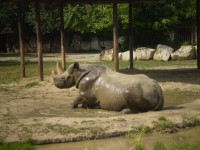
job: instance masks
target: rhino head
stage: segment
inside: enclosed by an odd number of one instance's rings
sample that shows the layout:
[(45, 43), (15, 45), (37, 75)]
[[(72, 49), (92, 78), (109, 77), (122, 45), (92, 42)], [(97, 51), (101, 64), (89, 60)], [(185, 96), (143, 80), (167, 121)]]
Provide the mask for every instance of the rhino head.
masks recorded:
[(61, 67), (60, 63), (57, 63), (57, 65), (56, 69), (52, 71), (52, 75), (54, 84), (55, 86), (62, 89), (63, 88), (70, 88), (75, 85), (76, 85), (76, 77), (77, 73), (76, 73), (79, 68), (79, 63), (75, 62), (76, 63), (71, 64), (66, 71)]

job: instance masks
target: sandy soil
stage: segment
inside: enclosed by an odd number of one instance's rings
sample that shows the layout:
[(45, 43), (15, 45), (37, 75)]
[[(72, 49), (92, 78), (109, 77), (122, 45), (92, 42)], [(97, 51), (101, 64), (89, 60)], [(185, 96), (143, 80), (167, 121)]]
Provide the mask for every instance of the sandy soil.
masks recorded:
[[(136, 127), (144, 125), (146, 126), (153, 127), (155, 121), (158, 121), (158, 118), (162, 116), (172, 121), (180, 126), (183, 124), (183, 116), (195, 117), (200, 118), (200, 97), (189, 100), (190, 102), (179, 105), (169, 106), (165, 106), (163, 111), (134, 114), (123, 115), (118, 112), (107, 111), (99, 109), (74, 109), (72, 110), (66, 107), (78, 94), (78, 90), (74, 87), (69, 89), (59, 89), (54, 86), (51, 77), (46, 77), (44, 81), (38, 83), (38, 79), (24, 79), (17, 83), (7, 84), (5, 85), (0, 83), (0, 141), (9, 142), (17, 142), (31, 141), (38, 144), (66, 142), (76, 141), (99, 138), (104, 138), (121, 135), (130, 131), (134, 131)], [(158, 80), (163, 90), (170, 90), (189, 91), (198, 93), (200, 90), (200, 79), (199, 77), (200, 73), (190, 69), (177, 70), (177, 68), (171, 68), (168, 70), (160, 69), (149, 71), (144, 73), (157, 80)], [(88, 58), (84, 56), (84, 59), (88, 61)], [(132, 73), (130, 70), (128, 73)]]

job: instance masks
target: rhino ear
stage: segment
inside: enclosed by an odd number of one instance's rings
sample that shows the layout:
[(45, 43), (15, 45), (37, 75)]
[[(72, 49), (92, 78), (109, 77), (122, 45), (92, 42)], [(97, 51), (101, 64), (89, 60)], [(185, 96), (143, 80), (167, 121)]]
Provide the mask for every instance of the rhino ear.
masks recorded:
[(79, 64), (80, 63), (76, 62), (74, 64), (74, 70), (78, 70), (79, 68)]

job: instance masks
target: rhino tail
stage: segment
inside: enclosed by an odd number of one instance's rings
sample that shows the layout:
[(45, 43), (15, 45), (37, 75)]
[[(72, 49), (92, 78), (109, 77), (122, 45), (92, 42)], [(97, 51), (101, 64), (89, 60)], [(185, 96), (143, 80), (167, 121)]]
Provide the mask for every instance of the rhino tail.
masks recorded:
[(162, 109), (164, 105), (164, 98), (162, 92), (160, 92), (158, 96), (158, 101), (156, 107), (152, 110), (157, 111), (158, 111)]

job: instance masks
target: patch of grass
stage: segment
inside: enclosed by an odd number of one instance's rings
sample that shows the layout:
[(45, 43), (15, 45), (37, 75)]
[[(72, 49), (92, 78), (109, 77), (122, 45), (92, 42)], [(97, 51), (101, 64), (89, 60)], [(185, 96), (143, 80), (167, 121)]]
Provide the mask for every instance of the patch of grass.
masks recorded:
[(153, 150), (168, 150), (167, 146), (162, 142), (157, 141), (156, 144), (154, 144)]
[(134, 136), (135, 134), (133, 132), (129, 131), (125, 134), (125, 138), (131, 139), (135, 137)]
[(141, 134), (150, 133), (152, 132), (152, 130), (149, 126), (141, 125), (142, 126), (135, 127), (137, 134)]
[(146, 149), (144, 144), (140, 141), (137, 141), (137, 142), (133, 148), (130, 149), (132, 150), (145, 150)]
[(154, 128), (159, 131), (162, 131), (167, 129), (171, 129), (175, 128), (175, 124), (170, 120), (169, 120), (166, 118), (162, 116), (158, 118), (158, 121), (154, 121), (153, 124), (154, 124)]
[(17, 143), (13, 143), (15, 144), (0, 144), (0, 150), (34, 150), (35, 149), (34, 146), (28, 143), (23, 144)]
[(90, 133), (95, 134), (93, 135), (98, 134), (104, 132), (104, 129), (102, 127), (96, 126), (95, 127), (91, 127), (90, 129)]
[(190, 127), (199, 126), (200, 124), (200, 119), (195, 116), (182, 115), (184, 116), (182, 116), (183, 120), (183, 126), (188, 127), (189, 126)]
[(27, 84), (26, 83), (25, 88), (31, 88), (39, 85), (39, 82), (32, 82)]
[(142, 126), (133, 127), (131, 128), (135, 129), (135, 132), (133, 132), (129, 131), (129, 132), (125, 134), (125, 137), (129, 139), (134, 138), (134, 136), (144, 137), (142, 136), (147, 133), (151, 133), (152, 131), (152, 130), (149, 126), (141, 125)]
[(61, 134), (74, 133), (74, 134), (82, 132), (81, 131), (81, 130), (76, 128), (65, 125), (61, 125), (57, 124), (53, 125), (54, 124), (47, 124), (47, 128), (52, 131), (55, 132), (59, 132)]

